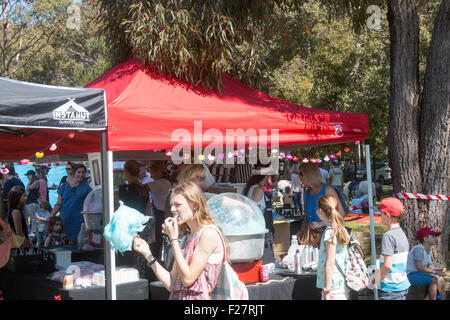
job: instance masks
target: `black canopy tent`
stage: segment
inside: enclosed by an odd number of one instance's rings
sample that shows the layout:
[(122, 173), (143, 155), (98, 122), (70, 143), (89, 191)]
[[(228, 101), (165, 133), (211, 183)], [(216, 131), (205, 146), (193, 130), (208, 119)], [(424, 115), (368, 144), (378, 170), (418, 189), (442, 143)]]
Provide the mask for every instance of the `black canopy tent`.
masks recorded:
[[(8, 154), (8, 159), (21, 158), (21, 146), (33, 144), (38, 151), (56, 139), (62, 143), (52, 154), (65, 153), (84, 153), (82, 141), (98, 141), (99, 145), (96, 151), (101, 150), (102, 172), (108, 173), (102, 175), (103, 193), (104, 221), (110, 221), (113, 209), (112, 170), (112, 152), (107, 152), (106, 143), (106, 130), (107, 118), (106, 97), (103, 89), (77, 88), (44, 85), (19, 81), (0, 77), (0, 142)], [(107, 278), (106, 295), (108, 299), (115, 299), (115, 288), (112, 277), (112, 250), (108, 242), (105, 242), (105, 273)], [(73, 140), (64, 138), (69, 134), (76, 131), (77, 139)]]
[(0, 77), (0, 126), (5, 127), (40, 128), (45, 128), (74, 130), (106, 130), (106, 107), (104, 90), (99, 89), (74, 88), (51, 86), (24, 82)]

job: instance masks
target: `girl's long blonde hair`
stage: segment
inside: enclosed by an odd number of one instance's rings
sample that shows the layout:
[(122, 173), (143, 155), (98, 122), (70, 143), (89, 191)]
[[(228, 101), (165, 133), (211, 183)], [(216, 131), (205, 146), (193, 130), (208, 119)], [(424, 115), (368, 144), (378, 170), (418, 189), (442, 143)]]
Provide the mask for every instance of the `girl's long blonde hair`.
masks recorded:
[(344, 221), (342, 217), (339, 212), (339, 200), (335, 197), (331, 195), (323, 195), (318, 200), (318, 208), (322, 210), (323, 213), (331, 223), (332, 233), (332, 237), (336, 236), (338, 243), (343, 246), (348, 244), (349, 242), (348, 236), (345, 228)]
[[(226, 238), (221, 228), (214, 219), (211, 215), (207, 205), (206, 200), (201, 189), (196, 183), (189, 181), (184, 181), (186, 182), (181, 182), (171, 189), (171, 199), (177, 195), (182, 195), (187, 201), (189, 205), (193, 212), (193, 217), (196, 222), (201, 226), (212, 225), (216, 226), (219, 230), (221, 234), (225, 244), (225, 256), (227, 261), (229, 261), (229, 246)], [(181, 227), (182, 230), (186, 235), (187, 231), (187, 224), (183, 224)]]

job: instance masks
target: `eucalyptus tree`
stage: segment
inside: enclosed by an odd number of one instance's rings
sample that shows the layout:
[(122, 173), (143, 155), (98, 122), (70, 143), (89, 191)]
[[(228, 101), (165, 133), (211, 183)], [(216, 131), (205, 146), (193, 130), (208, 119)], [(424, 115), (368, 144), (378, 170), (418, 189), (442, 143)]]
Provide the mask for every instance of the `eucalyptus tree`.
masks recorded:
[(283, 16), (276, 13), (280, 10), (297, 7), (298, 1), (268, 0), (183, 0), (152, 1), (130, 0), (99, 0), (105, 12), (100, 18), (105, 23), (104, 31), (115, 51), (116, 64), (133, 56), (146, 64), (196, 85), (200, 84), (209, 89), (222, 87), (222, 74), (231, 70), (235, 54), (244, 53), (245, 57), (240, 65), (243, 76), (260, 72), (264, 64), (260, 51), (267, 43), (267, 39), (283, 30), (285, 24), (279, 23)]
[[(372, 4), (387, 10), (387, 18), (390, 41), (390, 76), (388, 138), (389, 157), (392, 170), (393, 193), (408, 192), (430, 194), (450, 194), (449, 178), (450, 174), (449, 156), (450, 110), (450, 1), (391, 0), (387, 1), (378, 0), (362, 1), (339, 0), (334, 2), (335, 6), (346, 11), (351, 16), (355, 30), (361, 30), (367, 26), (368, 19), (372, 14), (368, 9)], [(407, 215), (402, 224), (411, 243), (416, 242), (416, 232), (419, 228), (427, 226), (442, 232), (434, 255), (438, 262), (445, 265), (447, 261), (448, 250), (449, 208), (448, 201), (428, 200), (404, 200)], [(425, 11), (424, 19), (433, 26), (430, 42), (422, 38), (420, 14)], [(428, 53), (422, 68), (420, 51), (425, 45)]]

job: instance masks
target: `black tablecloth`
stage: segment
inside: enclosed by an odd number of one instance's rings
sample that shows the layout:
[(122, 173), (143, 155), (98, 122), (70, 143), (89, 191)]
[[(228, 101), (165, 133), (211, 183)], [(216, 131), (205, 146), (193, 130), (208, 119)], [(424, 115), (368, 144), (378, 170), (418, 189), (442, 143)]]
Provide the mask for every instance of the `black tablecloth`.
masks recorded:
[[(76, 245), (65, 245), (60, 248), (66, 250), (71, 250), (71, 262), (87, 261), (99, 264), (104, 264), (104, 248), (95, 248), (89, 251), (83, 250), (78, 250)], [(123, 254), (116, 251), (115, 258), (115, 262), (116, 266), (126, 266), (133, 267), (134, 263), (133, 256), (133, 251), (127, 251)]]
[[(62, 289), (62, 284), (45, 278), (49, 275), (39, 274), (19, 274), (5, 270), (0, 269), (0, 290), (3, 291), (3, 297), (7, 300), (53, 300), (55, 296), (60, 296), (62, 300), (105, 300), (106, 292), (105, 287), (97, 286), (93, 286), (86, 288), (67, 290)], [(148, 299), (148, 280), (142, 279), (138, 281), (116, 285), (117, 300), (141, 300)]]
[(295, 283), (294, 287), (292, 291), (292, 300), (321, 300), (321, 290), (316, 287), (316, 283), (317, 279), (316, 273), (311, 273), (295, 274), (295, 273), (285, 269), (280, 269), (276, 268), (275, 272), (278, 276), (289, 277), (295, 279)]
[[(297, 275), (287, 271), (275, 269), (277, 270), (270, 275), (269, 282), (262, 282), (246, 284), (249, 294), (249, 300), (321, 300), (321, 290), (316, 288), (316, 274), (307, 274)], [(155, 300), (165, 300), (169, 298), (169, 293), (158, 280), (150, 283), (150, 299)]]
[(249, 295), (249, 300), (292, 300), (293, 297), (292, 294), (295, 284), (295, 279), (288, 277), (282, 277), (278, 275), (271, 275), (268, 282), (263, 282), (251, 283), (246, 285)]

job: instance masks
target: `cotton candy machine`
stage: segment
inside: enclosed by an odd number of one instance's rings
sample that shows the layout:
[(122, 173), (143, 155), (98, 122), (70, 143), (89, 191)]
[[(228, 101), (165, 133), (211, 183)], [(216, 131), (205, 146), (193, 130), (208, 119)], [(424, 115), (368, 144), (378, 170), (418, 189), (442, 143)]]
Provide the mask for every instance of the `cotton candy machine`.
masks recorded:
[(265, 235), (268, 231), (265, 227), (265, 221), (262, 213), (254, 201), (240, 194), (234, 193), (223, 193), (212, 197), (207, 201), (208, 207), (213, 217), (221, 227), (228, 241), (230, 249), (230, 258), (231, 262), (236, 263), (250, 262), (255, 260), (259, 260), (263, 257)]

